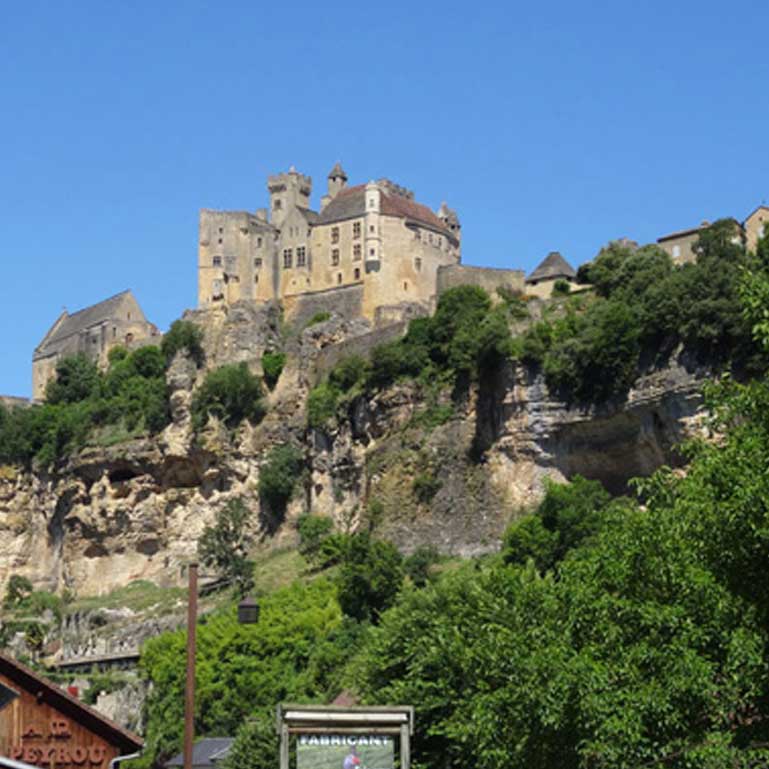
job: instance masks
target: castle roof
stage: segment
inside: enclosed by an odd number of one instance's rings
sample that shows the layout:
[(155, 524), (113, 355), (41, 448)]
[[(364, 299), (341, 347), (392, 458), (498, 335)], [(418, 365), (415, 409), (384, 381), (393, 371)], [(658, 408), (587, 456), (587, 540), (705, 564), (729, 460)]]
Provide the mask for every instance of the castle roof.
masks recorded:
[(526, 279), (526, 283), (530, 283), (543, 280), (551, 280), (559, 278), (566, 278), (571, 279), (576, 278), (576, 272), (558, 251), (549, 252), (547, 256)]
[(80, 310), (70, 315), (65, 310), (59, 317), (35, 350), (35, 355), (44, 354), (63, 340), (102, 322), (111, 320), (123, 302), (129, 299), (135, 300), (130, 290), (125, 290), (103, 301)]
[(329, 173), (328, 178), (330, 179), (337, 178), (341, 178), (346, 181), (348, 179), (347, 175), (339, 162), (338, 161)]
[[(389, 194), (380, 188), (381, 201), (380, 210), (381, 214), (407, 219), (426, 226), (451, 236), (444, 223), (426, 206), (401, 195)], [(321, 212), (316, 223), (320, 225), (364, 216), (366, 212), (366, 185), (358, 185), (341, 190)]]

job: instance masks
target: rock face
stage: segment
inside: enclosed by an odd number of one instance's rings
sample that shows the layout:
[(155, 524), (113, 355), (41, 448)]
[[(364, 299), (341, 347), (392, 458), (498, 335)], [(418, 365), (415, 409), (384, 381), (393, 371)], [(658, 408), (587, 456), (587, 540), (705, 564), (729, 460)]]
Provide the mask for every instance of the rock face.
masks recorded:
[[(159, 436), (101, 448), (88, 448), (53, 472), (0, 468), (0, 592), (11, 574), (27, 575), (40, 589), (69, 590), (81, 595), (100, 594), (139, 578), (165, 585), (181, 584), (181, 565), (194, 556), (199, 536), (228, 498), (242, 497), (254, 512), (254, 528), (264, 539), (281, 544), (295, 542), (295, 519), (304, 511), (331, 516), (342, 530), (369, 527), (408, 552), (425, 543), (449, 553), (469, 555), (495, 549), (509, 518), (541, 497), (545, 477), (564, 479), (576, 473), (601, 480), (611, 491), (621, 492), (630, 478), (678, 461), (673, 446), (696, 428), (703, 372), (680, 362), (642, 377), (625, 401), (579, 410), (553, 399), (537, 374), (510, 363), (452, 405), (446, 395), (431, 401), (413, 385), (400, 384), (372, 397), (351, 400), (334, 428), (307, 431), (304, 407), (315, 359), (325, 347), (367, 330), (336, 318), (281, 339), (278, 309), (234, 306), (204, 323), (210, 365), (240, 359), (259, 372), (262, 352), (282, 346), (290, 360), (269, 400), (269, 413), (258, 427), (244, 426), (235, 436), (212, 424), (202, 436), (193, 436), (189, 414), (192, 390), (202, 375), (188, 359), (179, 356), (168, 371), (172, 422)], [(270, 520), (261, 508), (257, 491), (260, 468), (270, 447), (290, 441), (304, 451), (307, 470), (283, 521)]]

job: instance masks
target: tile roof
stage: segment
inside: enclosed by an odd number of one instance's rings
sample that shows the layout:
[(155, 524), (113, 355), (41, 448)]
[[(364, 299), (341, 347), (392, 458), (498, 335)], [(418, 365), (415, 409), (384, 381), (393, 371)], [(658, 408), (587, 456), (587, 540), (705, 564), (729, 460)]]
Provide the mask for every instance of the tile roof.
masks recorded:
[(143, 746), (143, 741), (139, 736), (115, 723), (39, 674), (6, 654), (0, 651), (0, 672), (19, 686), (34, 693), (52, 707), (68, 716), (83, 726), (125, 752), (137, 750)]
[[(441, 220), (426, 206), (399, 195), (391, 195), (381, 190), (381, 214), (409, 219), (431, 227), (439, 231), (451, 234)], [(317, 224), (325, 224), (362, 216), (366, 213), (365, 197), (366, 185), (357, 185), (341, 190), (323, 210), (318, 217)]]
[[(210, 767), (214, 766), (216, 761), (224, 758), (229, 751), (234, 741), (233, 737), (224, 737), (220, 738), (202, 738), (193, 745), (192, 765), (198, 767)], [(167, 767), (176, 767), (184, 765), (184, 755), (183, 752), (170, 759), (165, 765)]]
[(546, 280), (560, 278), (576, 278), (576, 272), (560, 253), (555, 251), (549, 253), (547, 256), (526, 279), (527, 283), (540, 280)]
[(78, 311), (70, 315), (65, 313), (63, 320), (54, 325), (53, 329), (46, 336), (36, 350), (36, 352), (41, 352), (46, 348), (68, 337), (103, 321), (111, 320), (123, 300), (131, 295), (131, 290), (125, 290), (103, 301)]

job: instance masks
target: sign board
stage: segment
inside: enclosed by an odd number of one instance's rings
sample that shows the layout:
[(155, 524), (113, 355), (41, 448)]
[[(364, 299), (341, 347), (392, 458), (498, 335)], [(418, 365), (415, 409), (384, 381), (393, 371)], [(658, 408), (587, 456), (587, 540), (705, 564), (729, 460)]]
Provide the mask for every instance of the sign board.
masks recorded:
[(391, 736), (358, 734), (353, 735), (315, 734), (311, 735), (299, 734), (297, 741), (297, 769), (394, 769), (394, 740)]

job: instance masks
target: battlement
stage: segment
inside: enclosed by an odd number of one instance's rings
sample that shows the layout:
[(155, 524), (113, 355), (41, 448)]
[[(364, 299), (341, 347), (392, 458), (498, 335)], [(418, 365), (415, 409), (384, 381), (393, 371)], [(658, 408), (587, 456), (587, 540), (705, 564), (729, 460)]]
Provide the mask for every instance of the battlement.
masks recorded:
[(268, 177), (268, 190), (272, 194), (286, 190), (290, 188), (298, 189), (301, 194), (308, 196), (311, 194), (312, 186), (312, 178), (307, 175), (301, 174), (292, 167), (288, 172), (275, 174)]
[(377, 183), (383, 190), (387, 194), (403, 197), (409, 200), (414, 200), (415, 196), (413, 191), (390, 180), (385, 178), (384, 178), (377, 181)]

